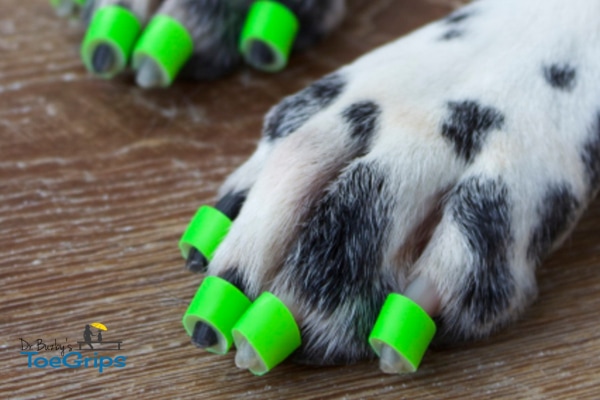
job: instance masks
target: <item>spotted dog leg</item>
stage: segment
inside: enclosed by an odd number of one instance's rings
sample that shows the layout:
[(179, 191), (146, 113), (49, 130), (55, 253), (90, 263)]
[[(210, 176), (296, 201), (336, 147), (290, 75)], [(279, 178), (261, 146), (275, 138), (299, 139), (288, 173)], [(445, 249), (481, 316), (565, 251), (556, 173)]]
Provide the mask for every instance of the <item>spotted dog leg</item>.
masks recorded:
[[(182, 22), (191, 34), (194, 42), (194, 48), (193, 55), (182, 70), (181, 75), (192, 79), (205, 80), (215, 79), (229, 73), (242, 62), (242, 58), (238, 49), (239, 40), (242, 28), (249, 9), (254, 0), (165, 0), (158, 12), (171, 16)], [(286, 5), (296, 13), (301, 26), (297, 41), (297, 46), (307, 46), (313, 43), (319, 38), (330, 32), (343, 18), (345, 0), (307, 1), (286, 0), (281, 2)], [(264, 52), (259, 48), (254, 51), (259, 59)]]
[[(216, 275), (232, 274), (252, 299), (265, 289), (275, 293), (291, 310), (302, 330), (302, 345), (295, 358), (314, 364), (348, 363), (373, 356), (366, 339), (385, 296), (391, 292), (404, 293), (422, 305), (438, 322), (437, 340), (454, 342), (485, 337), (517, 319), (536, 294), (535, 271), (545, 256), (562, 242), (600, 186), (600, 127), (598, 91), (600, 84), (600, 26), (597, 22), (600, 4), (593, 2), (566, 3), (559, 0), (481, 0), (386, 46), (381, 47), (327, 78), (343, 82), (333, 96), (321, 94), (332, 92), (313, 87), (311, 96), (292, 96), (273, 109), (266, 120), (260, 162), (250, 160), (252, 175), (238, 170), (225, 185), (225, 194), (247, 190), (247, 198), (228, 236), (219, 249), (207, 272)], [(384, 354), (381, 369), (390, 372), (392, 363)], [(251, 365), (253, 360), (241, 360), (240, 365)]]
[[(81, 18), (85, 26), (89, 24), (95, 11), (105, 6), (116, 4), (131, 10), (145, 25), (155, 13), (169, 16), (182, 23), (190, 34), (193, 42), (193, 53), (181, 71), (180, 76), (198, 80), (213, 80), (230, 73), (243, 62), (239, 47), (240, 35), (250, 7), (256, 0), (88, 0), (81, 13)], [(299, 31), (294, 43), (294, 50), (300, 50), (307, 48), (332, 31), (341, 21), (345, 12), (345, 0), (279, 0), (294, 13), (299, 23)], [(156, 66), (146, 62), (146, 66), (141, 66), (137, 76), (138, 83), (144, 87), (152, 87), (156, 85)], [(268, 48), (259, 42), (255, 42), (249, 56), (261, 60), (258, 64), (267, 64), (271, 61), (263, 59), (273, 57)], [(110, 53), (105, 47), (97, 57), (96, 63), (99, 67), (110, 62)]]

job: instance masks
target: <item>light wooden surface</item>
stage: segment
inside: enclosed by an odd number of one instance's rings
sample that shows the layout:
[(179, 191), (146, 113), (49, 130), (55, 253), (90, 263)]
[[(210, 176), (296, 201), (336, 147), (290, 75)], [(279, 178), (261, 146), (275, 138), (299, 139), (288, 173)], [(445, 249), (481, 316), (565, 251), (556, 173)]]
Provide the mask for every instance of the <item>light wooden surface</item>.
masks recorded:
[[(531, 398), (600, 398), (600, 244), (600, 202), (595, 202), (566, 246), (549, 259), (539, 273), (540, 299), (518, 324), (486, 341), (428, 353), (419, 372), (409, 376), (383, 376), (374, 363), (328, 368), (312, 368), (286, 363), (261, 378), (235, 368), (232, 354), (218, 357), (192, 347), (179, 321), (202, 277), (185, 272), (175, 243), (198, 205), (213, 202), (218, 184), (254, 150), (264, 112), (276, 101), (371, 48), (447, 13), (457, 1), (446, 0), (350, 1), (350, 16), (332, 38), (305, 54), (293, 58), (290, 68), (275, 76), (244, 70), (223, 81), (209, 84), (182, 82), (167, 90), (144, 91), (133, 86), (130, 75), (110, 82), (90, 78), (83, 70), (77, 55), (81, 31), (76, 25), (56, 18), (44, 0), (1, 0), (0, 5), (0, 337), (0, 398), (13, 398), (275, 398), (408, 398)], [(101, 374), (96, 369), (28, 368), (20, 340), (68, 341), (71, 345), (82, 339), (83, 326), (97, 320), (109, 326), (104, 340), (122, 340), (126, 368), (110, 368)]]

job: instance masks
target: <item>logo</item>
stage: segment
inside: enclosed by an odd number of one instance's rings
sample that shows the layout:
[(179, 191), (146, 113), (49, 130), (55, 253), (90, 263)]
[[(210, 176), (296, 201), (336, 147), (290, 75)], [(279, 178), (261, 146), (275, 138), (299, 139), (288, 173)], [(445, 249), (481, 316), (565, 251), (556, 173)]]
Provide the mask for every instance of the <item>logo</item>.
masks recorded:
[(83, 340), (77, 341), (77, 345), (70, 344), (67, 337), (63, 342), (56, 339), (51, 342), (45, 342), (41, 337), (30, 342), (20, 337), (21, 347), (20, 354), (26, 356), (27, 368), (37, 368), (41, 369), (48, 368), (95, 368), (101, 373), (110, 368), (122, 368), (126, 366), (126, 356), (120, 355), (113, 356), (112, 352), (118, 352), (122, 350), (123, 341), (108, 338), (108, 328), (102, 323), (96, 322), (85, 325), (82, 336)]

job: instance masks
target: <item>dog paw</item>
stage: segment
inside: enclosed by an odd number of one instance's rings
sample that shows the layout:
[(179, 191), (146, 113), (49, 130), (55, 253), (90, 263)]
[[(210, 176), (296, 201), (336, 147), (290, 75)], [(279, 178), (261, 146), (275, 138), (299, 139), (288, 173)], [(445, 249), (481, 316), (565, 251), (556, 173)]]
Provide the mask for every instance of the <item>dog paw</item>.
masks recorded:
[(227, 179), (220, 192), (222, 204), (234, 204), (234, 224), (208, 267), (208, 274), (224, 277), (253, 299), (266, 290), (275, 294), (289, 307), (301, 329), (302, 343), (295, 359), (318, 365), (348, 363), (375, 356), (366, 340), (388, 293), (405, 293), (434, 317), (438, 328), (437, 340), (454, 342), (485, 337), (517, 319), (536, 295), (535, 270), (547, 254), (562, 242), (597, 191), (600, 181), (600, 120), (596, 95), (600, 72), (596, 61), (600, 55), (594, 39), (600, 32), (593, 15), (599, 14), (598, 5), (572, 6), (559, 2), (478, 1), (397, 41), (376, 50), (278, 103), (266, 116), (262, 138), (254, 155)]
[[(277, 56), (270, 47), (257, 40), (253, 40), (244, 56), (240, 53), (240, 41), (243, 28), (254, 0), (98, 0), (89, 0), (82, 6), (79, 0), (57, 0), (54, 4), (59, 15), (76, 13), (89, 28), (83, 48), (84, 63), (93, 74), (107, 78), (112, 77), (125, 69), (136, 38), (144, 44), (133, 53), (132, 60), (138, 85), (145, 87), (169, 86), (175, 75), (198, 80), (212, 80), (230, 73), (242, 63), (244, 57), (252, 65), (271, 65)], [(345, 0), (310, 1), (290, 0), (279, 0), (273, 3), (281, 5), (298, 23), (298, 30), (293, 47), (297, 50), (310, 46), (333, 29), (343, 18)], [(106, 8), (111, 8), (113, 12), (107, 13)]]

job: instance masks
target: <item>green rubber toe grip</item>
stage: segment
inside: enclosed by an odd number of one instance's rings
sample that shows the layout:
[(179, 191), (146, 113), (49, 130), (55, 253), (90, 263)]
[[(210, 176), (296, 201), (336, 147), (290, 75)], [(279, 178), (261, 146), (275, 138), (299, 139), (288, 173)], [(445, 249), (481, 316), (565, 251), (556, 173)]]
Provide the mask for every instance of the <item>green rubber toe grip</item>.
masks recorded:
[(369, 338), (369, 343), (379, 357), (383, 343), (394, 349), (408, 364), (410, 373), (416, 371), (436, 331), (435, 323), (420, 306), (405, 296), (393, 293), (389, 295), (383, 306)]
[[(242, 31), (239, 48), (247, 63), (258, 69), (269, 72), (276, 72), (282, 69), (286, 66), (294, 41), (299, 29), (299, 23), (293, 12), (283, 5), (274, 1), (257, 1), (252, 5)], [(273, 56), (273, 61), (268, 64), (258, 63), (249, 56), (254, 42), (260, 42), (269, 48)]]
[(201, 206), (198, 210), (180, 239), (179, 246), (183, 258), (187, 260), (191, 246), (200, 251), (208, 261), (212, 260), (214, 253), (227, 234), (233, 222), (224, 214), (215, 208), (208, 206)]
[(251, 301), (237, 288), (233, 285), (225, 280), (215, 276), (207, 276), (196, 293), (185, 314), (182, 321), (184, 328), (189, 336), (193, 335), (196, 323), (200, 321), (210, 325), (219, 336), (219, 341), (217, 345), (205, 349), (218, 354), (225, 354), (230, 348), (233, 343), (232, 330), (235, 324), (251, 305)]
[(249, 343), (266, 368), (264, 371), (249, 370), (257, 375), (261, 375), (267, 372), (283, 361), (296, 349), (301, 345), (300, 331), (292, 314), (281, 300), (269, 292), (264, 292), (255, 301), (242, 317), (238, 320), (233, 329), (233, 335), (237, 348), (244, 339)]
[(143, 61), (148, 58), (153, 61), (160, 70), (162, 77), (160, 86), (165, 87), (171, 84), (181, 69), (193, 53), (194, 44), (192, 38), (186, 28), (178, 21), (166, 15), (156, 15), (150, 22), (137, 43), (134, 50), (133, 61), (133, 68), (137, 70), (141, 66)]
[[(89, 71), (97, 75), (105, 78), (109, 78), (122, 71), (126, 68), (130, 56), (142, 27), (141, 23), (135, 15), (130, 11), (120, 6), (107, 6), (98, 10), (93, 17), (82, 44), (81, 51), (82, 60)], [(95, 50), (101, 45), (105, 45), (110, 48), (115, 58), (112, 66), (109, 70), (101, 72), (94, 71), (93, 62), (93, 58)]]

